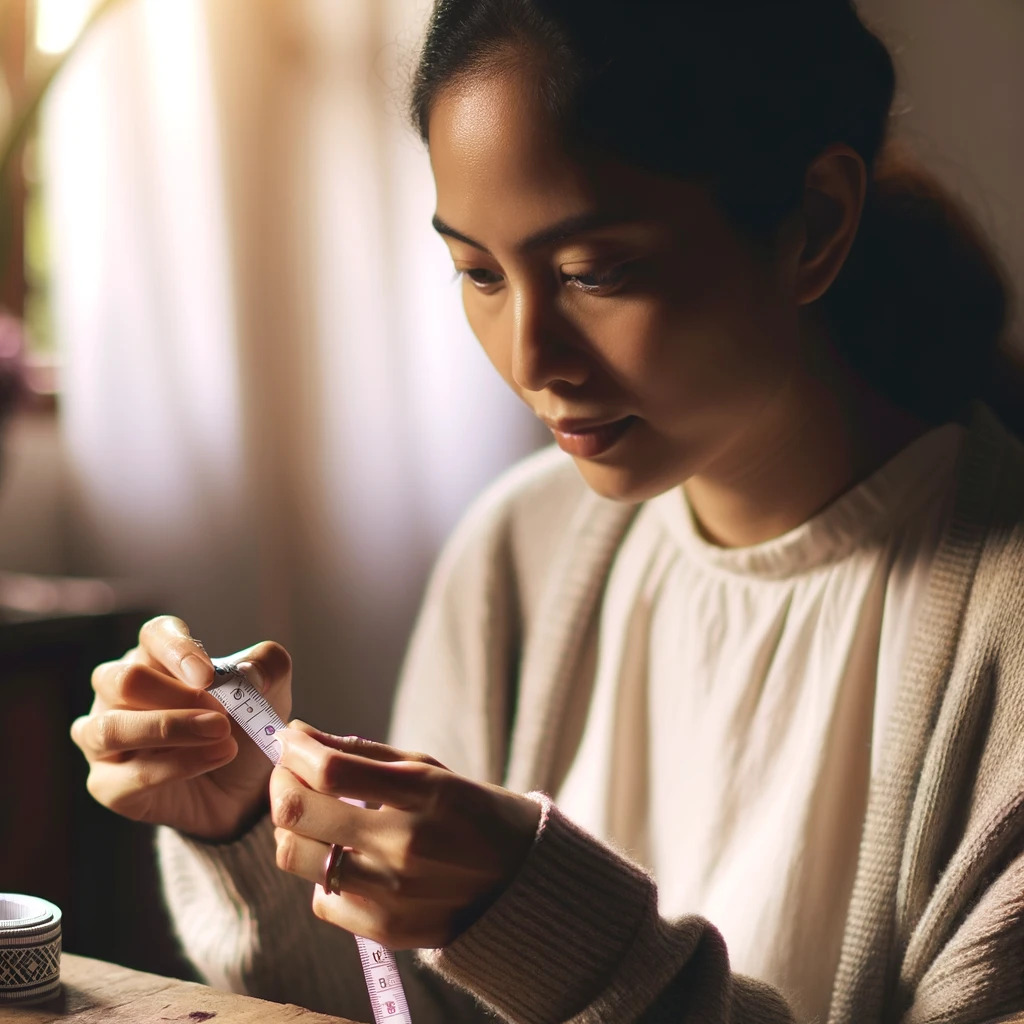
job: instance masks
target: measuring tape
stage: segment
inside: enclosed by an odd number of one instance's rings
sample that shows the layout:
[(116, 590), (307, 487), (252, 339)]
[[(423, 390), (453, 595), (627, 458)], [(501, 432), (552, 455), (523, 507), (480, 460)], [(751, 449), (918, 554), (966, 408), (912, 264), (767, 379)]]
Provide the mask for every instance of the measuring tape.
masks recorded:
[(61, 912), (56, 905), (36, 897), (16, 894), (0, 893), (0, 1004), (9, 1003), (25, 1004), (41, 1002), (53, 997), (60, 990)]
[[(264, 696), (250, 684), (231, 659), (212, 659), (218, 679), (207, 691), (223, 705), (226, 711), (275, 765), (280, 759), (280, 747), (275, 734), (286, 726)], [(406, 996), (393, 952), (386, 947), (364, 937), (355, 936), (356, 942), (373, 1013), (376, 1023), (411, 1024)]]

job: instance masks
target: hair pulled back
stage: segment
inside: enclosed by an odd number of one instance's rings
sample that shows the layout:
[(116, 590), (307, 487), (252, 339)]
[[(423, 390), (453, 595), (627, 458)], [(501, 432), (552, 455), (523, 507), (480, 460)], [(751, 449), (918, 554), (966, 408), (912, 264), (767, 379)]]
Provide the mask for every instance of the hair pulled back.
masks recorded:
[(843, 271), (821, 301), (844, 360), (874, 388), (904, 408), (936, 424), (957, 416), (972, 399), (987, 398), (1019, 429), (1023, 419), (996, 387), (1002, 382), (1000, 342), (1007, 318), (1008, 297), (998, 265), (968, 216), (931, 177), (885, 142), (895, 87), (894, 65), (884, 44), (861, 21), (850, 0), (437, 0), (413, 83), (410, 115), (425, 142), (432, 105), (443, 88), (463, 78), (505, 67), (527, 68), (550, 112), (563, 129), (568, 146), (609, 155), (653, 172), (708, 183), (728, 216), (753, 240), (767, 243), (801, 201), (807, 167), (829, 144), (846, 143), (862, 157), (872, 179), (858, 236)]

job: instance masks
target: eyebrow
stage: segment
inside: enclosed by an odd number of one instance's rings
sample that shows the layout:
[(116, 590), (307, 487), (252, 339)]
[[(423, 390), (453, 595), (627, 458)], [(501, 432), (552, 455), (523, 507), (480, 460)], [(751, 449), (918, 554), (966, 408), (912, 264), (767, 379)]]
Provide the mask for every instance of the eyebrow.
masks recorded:
[[(543, 247), (566, 239), (572, 236), (601, 228), (634, 222), (619, 215), (595, 212), (590, 212), (569, 217), (536, 232), (521, 240), (515, 247), (521, 251), (527, 251)], [(488, 255), (492, 255), (486, 246), (450, 226), (435, 214), (432, 219), (432, 225), (439, 234), (450, 237), (482, 251)]]

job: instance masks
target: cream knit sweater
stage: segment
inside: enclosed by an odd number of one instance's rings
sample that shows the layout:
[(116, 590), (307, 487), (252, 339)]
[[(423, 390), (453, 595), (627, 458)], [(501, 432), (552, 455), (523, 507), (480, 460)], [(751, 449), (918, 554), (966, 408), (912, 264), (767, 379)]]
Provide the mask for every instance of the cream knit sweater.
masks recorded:
[[(958, 471), (954, 511), (939, 548), (921, 621), (910, 650), (879, 771), (874, 777), (828, 1024), (992, 1023), (1024, 1009), (1024, 449), (982, 407), (973, 412)], [(427, 751), (457, 771), (521, 791), (550, 789), (570, 680), (589, 643), (609, 567), (634, 511), (593, 496), (564, 458), (544, 452), (507, 475), (479, 501), (448, 544), (433, 577), (403, 672), (392, 734), (394, 743)], [(466, 990), (505, 1019), (526, 1024), (620, 1022), (791, 1022), (784, 1000), (761, 983), (730, 974), (725, 945), (711, 923), (695, 917), (659, 919), (654, 880), (568, 821), (543, 796), (544, 812), (535, 843), (520, 873), (492, 908), (451, 945), (406, 961), (405, 977), (417, 1024), (494, 1019), (457, 989)], [(257, 995), (370, 1019), (351, 937), (311, 916), (308, 885), (275, 869), (270, 827), (266, 819), (237, 843), (203, 846), (164, 828), (158, 838), (167, 900), (186, 951), (212, 983)]]

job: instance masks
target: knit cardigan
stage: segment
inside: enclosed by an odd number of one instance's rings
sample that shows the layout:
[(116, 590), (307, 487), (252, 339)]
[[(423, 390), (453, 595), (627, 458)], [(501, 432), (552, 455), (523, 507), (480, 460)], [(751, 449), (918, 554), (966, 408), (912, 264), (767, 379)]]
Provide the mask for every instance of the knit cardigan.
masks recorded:
[[(644, 1024), (780, 1024), (794, 1020), (782, 997), (762, 983), (730, 973), (726, 945), (711, 923), (694, 916), (668, 921), (658, 916), (656, 883), (643, 870), (566, 819), (543, 793), (555, 789), (561, 728), (579, 660), (595, 640), (599, 605), (610, 567), (636, 510), (594, 496), (560, 452), (548, 450), (518, 466), (478, 501), (451, 539), (435, 570), (404, 666), (392, 730), (393, 743), (430, 753), (454, 770), (522, 792), (533, 790), (543, 809), (537, 836), (521, 870), (494, 904), (449, 946), (405, 959), (404, 973), (416, 1024), (504, 1019), (525, 1024), (640, 1022)], [(936, 554), (929, 589), (905, 665), (880, 764), (871, 781), (858, 864), (828, 1024), (990, 1024), (1024, 1011), (1024, 448), (981, 406), (972, 411), (958, 469), (953, 509)], [(239, 841), (219, 846), (195, 842), (164, 828), (157, 835), (166, 899), (186, 951), (212, 983), (329, 1012), (370, 1016), (350, 937), (311, 916), (308, 885), (275, 869), (271, 825), (265, 820)]]

